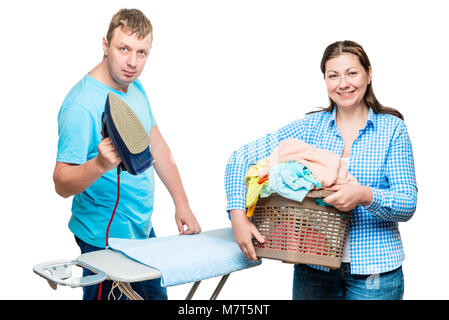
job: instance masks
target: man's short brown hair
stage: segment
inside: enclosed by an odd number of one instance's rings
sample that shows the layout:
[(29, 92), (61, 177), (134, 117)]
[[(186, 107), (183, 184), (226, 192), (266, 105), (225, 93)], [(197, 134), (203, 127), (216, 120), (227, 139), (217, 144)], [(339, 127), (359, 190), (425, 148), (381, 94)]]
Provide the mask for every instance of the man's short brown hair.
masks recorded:
[(118, 27), (124, 28), (133, 34), (137, 34), (138, 39), (142, 39), (144, 38), (153, 31), (152, 25), (148, 18), (138, 9), (121, 9), (112, 17), (106, 37), (109, 45), (112, 38), (113, 31)]

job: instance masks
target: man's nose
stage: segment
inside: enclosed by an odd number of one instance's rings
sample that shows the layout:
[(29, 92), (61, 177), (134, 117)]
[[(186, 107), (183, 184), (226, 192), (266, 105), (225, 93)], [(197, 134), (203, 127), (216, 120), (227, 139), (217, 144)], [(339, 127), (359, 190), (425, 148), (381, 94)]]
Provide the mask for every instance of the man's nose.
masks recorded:
[(137, 53), (133, 52), (131, 52), (128, 57), (128, 59), (127, 64), (131, 67), (136, 67), (137, 63)]

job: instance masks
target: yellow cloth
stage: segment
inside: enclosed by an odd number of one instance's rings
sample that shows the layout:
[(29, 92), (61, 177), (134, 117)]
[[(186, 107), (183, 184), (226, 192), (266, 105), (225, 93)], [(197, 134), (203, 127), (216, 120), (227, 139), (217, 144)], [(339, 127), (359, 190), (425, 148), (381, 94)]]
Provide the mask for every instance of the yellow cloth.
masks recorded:
[(259, 174), (263, 168), (265, 168), (269, 163), (268, 158), (265, 158), (258, 160), (256, 164), (249, 167), (249, 168), (245, 176), (245, 182), (248, 177), (260, 176), (259, 175)]
[(268, 164), (268, 160), (265, 158), (260, 160), (254, 165), (249, 168), (245, 176), (245, 181), (247, 189), (246, 201), (247, 213), (248, 218), (253, 216), (255, 207), (260, 194), (263, 188), (268, 185), (268, 180), (263, 182), (264, 183), (259, 184), (260, 179), (259, 176), (259, 171)]
[(260, 184), (259, 183), (260, 178), (258, 177), (250, 177), (252, 178), (248, 179), (246, 184), (247, 188), (246, 203), (246, 207), (251, 207), (257, 200), (263, 188), (263, 187), (268, 185), (268, 180)]

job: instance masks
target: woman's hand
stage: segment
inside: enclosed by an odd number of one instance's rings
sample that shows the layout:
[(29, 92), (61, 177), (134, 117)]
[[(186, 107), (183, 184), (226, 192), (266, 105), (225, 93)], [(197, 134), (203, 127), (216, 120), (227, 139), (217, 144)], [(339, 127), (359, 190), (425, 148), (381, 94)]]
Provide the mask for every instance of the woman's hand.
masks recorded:
[(256, 255), (254, 247), (252, 243), (252, 237), (255, 237), (259, 243), (263, 243), (264, 239), (259, 232), (255, 226), (248, 218), (244, 210), (231, 210), (230, 215), (235, 239), (240, 248), (247, 259), (256, 261), (258, 259)]
[(337, 209), (344, 212), (351, 211), (359, 205), (367, 206), (372, 202), (373, 198), (372, 192), (369, 187), (358, 184), (344, 184), (338, 186), (334, 189), (336, 192), (324, 198), (323, 201), (333, 206)]

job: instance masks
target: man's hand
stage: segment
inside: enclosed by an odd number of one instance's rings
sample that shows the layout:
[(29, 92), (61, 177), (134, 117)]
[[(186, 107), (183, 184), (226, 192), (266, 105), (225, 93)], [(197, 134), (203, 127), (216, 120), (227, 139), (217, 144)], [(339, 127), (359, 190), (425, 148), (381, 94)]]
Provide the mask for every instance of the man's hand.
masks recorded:
[(101, 177), (104, 173), (118, 166), (122, 162), (114, 146), (110, 137), (109, 137), (102, 140), (98, 145), (98, 156), (82, 164), (74, 164), (61, 162), (57, 162), (54, 171), (53, 178), (55, 185), (55, 189), (58, 194), (65, 198), (82, 192), (85, 190)]
[(113, 169), (117, 167), (122, 161), (110, 137), (108, 137), (103, 139), (98, 145), (98, 150), (97, 163), (100, 168), (105, 172)]
[[(187, 235), (194, 234), (201, 232), (201, 228), (189, 206), (187, 205), (188, 206), (176, 207), (175, 218), (178, 229), (180, 235), (185, 234)], [(185, 231), (184, 229), (184, 225), (186, 225), (187, 229)]]

